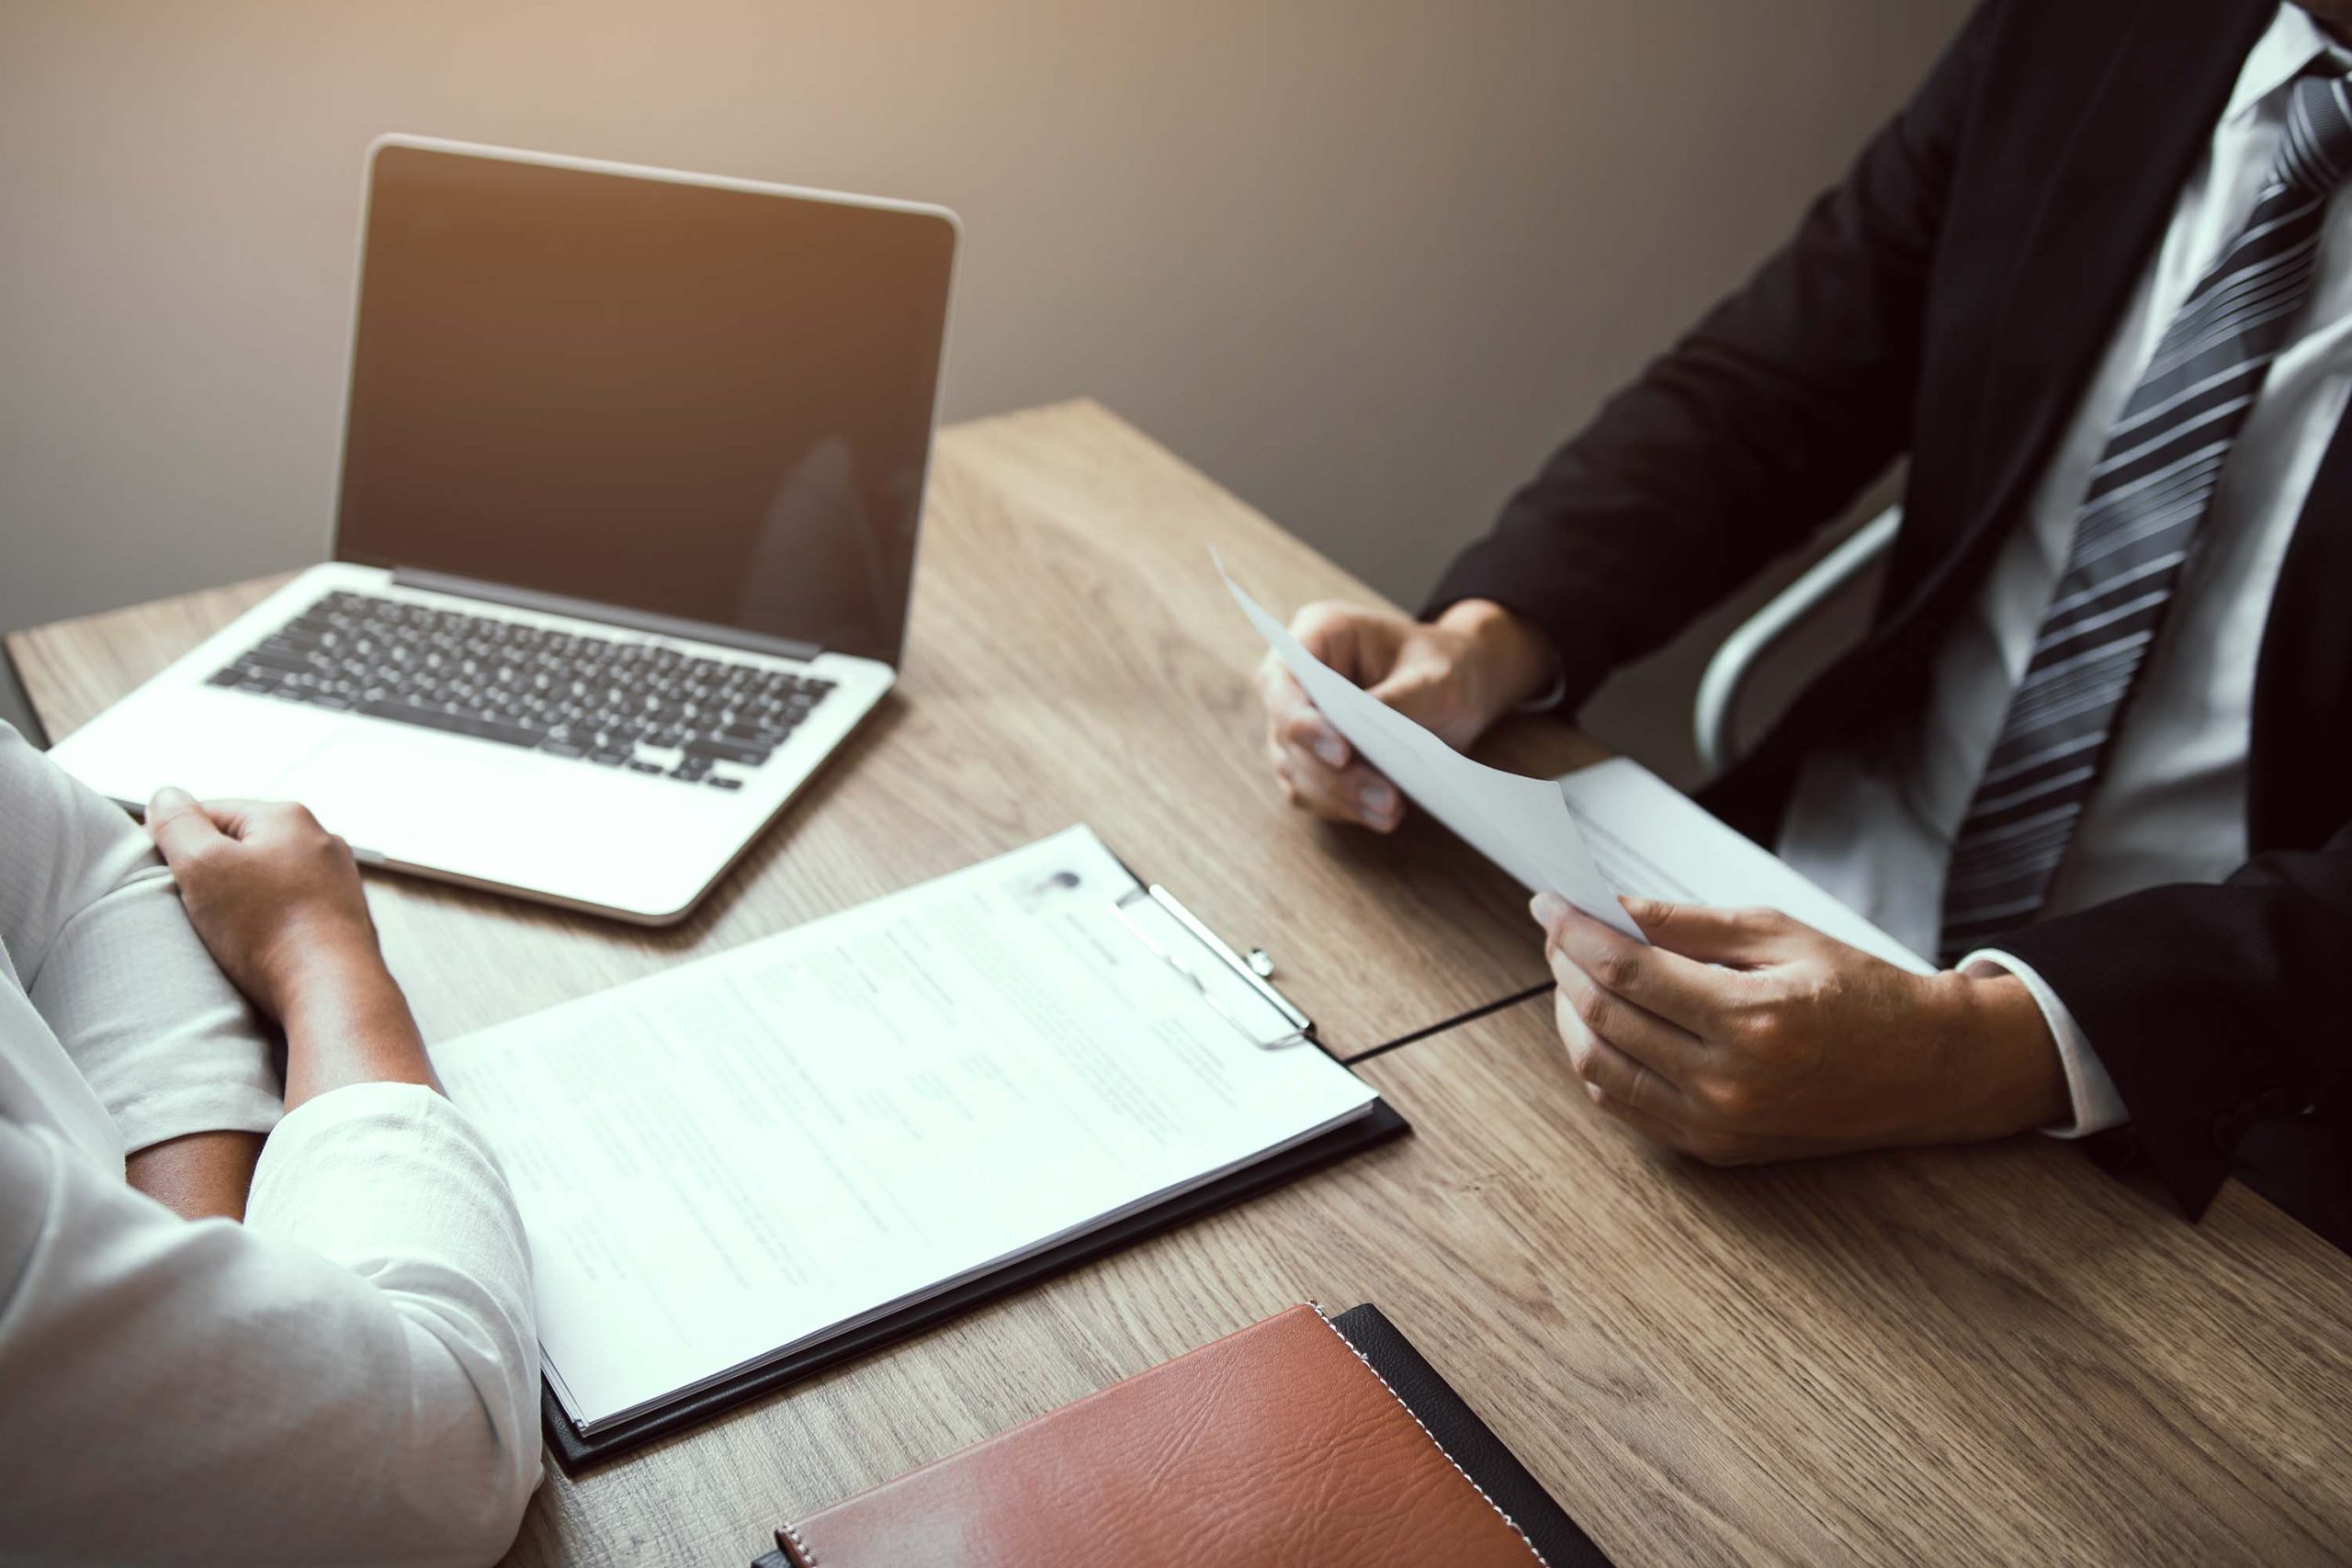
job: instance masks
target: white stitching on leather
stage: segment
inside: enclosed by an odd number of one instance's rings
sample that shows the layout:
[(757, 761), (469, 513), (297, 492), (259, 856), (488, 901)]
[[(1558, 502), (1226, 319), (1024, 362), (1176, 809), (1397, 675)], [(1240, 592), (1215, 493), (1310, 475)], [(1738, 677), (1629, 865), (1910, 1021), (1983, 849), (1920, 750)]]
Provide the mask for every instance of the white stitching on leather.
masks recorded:
[(799, 1557), (805, 1568), (818, 1568), (818, 1559), (792, 1523), (787, 1521), (783, 1527), (784, 1533), (789, 1538), (796, 1554)]
[(1319, 1303), (1309, 1302), (1317, 1316), (1373, 1374), (1442, 1456), (1521, 1541), (1540, 1568), (1550, 1568), (1547, 1562), (1526, 1533), (1487, 1491), (1458, 1463), (1398, 1393), (1323, 1310)]

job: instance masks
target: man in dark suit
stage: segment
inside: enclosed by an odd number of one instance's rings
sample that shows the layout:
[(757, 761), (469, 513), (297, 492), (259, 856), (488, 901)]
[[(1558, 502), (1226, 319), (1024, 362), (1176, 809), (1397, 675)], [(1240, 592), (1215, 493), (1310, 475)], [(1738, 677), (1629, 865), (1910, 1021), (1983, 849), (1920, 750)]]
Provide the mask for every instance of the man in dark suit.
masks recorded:
[[(2193, 1214), (2238, 1160), (2341, 1239), (2352, 1034), (2336, 981), (2352, 964), (2352, 431), (2338, 433), (2352, 375), (2352, 104), (2344, 80), (2352, 4), (2263, 0), (1985, 0), (1920, 90), (1773, 257), (1561, 449), (1445, 577), (1420, 622), (1344, 605), (1310, 606), (1296, 629), (1324, 659), (1461, 747), (1516, 706), (1577, 707), (1612, 667), (1658, 646), (1843, 510), (1897, 458), (1909, 458), (1904, 520), (1869, 637), (1815, 683), (1703, 802), (1948, 968), (1920, 978), (1777, 915), (1634, 903), (1647, 947), (1540, 896), (1566, 1052), (1598, 1103), (1660, 1142), (1725, 1163), (2046, 1130), (2145, 1161)], [(1403, 804), (1271, 666), (1269, 751), (1290, 798), (1326, 817), (1393, 829)]]

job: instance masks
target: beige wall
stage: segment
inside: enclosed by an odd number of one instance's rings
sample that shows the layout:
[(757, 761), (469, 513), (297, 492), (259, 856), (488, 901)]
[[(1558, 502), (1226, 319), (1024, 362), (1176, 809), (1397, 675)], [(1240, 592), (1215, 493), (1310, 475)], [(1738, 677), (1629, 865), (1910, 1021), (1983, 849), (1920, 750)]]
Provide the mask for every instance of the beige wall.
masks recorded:
[(1962, 0), (1351, 0), (1343, 4), (952, 4), (949, 0), (289, 3), (0, 0), (0, 627), (301, 562), (325, 547), (362, 147), (390, 128), (944, 201), (967, 223), (947, 390), (951, 417), (1091, 391), (1390, 592), (1409, 599), (1554, 441), (1768, 246), (1910, 86), (1964, 8)]

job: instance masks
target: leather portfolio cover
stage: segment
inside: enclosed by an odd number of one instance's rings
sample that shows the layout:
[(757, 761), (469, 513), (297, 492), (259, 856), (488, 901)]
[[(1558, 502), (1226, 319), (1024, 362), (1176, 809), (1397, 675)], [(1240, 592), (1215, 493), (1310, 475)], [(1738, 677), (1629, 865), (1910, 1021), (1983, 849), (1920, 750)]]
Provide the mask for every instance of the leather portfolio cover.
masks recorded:
[(1465, 1402), (1375, 1306), (1366, 1303), (1336, 1316), (1335, 1325), (1419, 1420), (1438, 1444), (1524, 1533), (1549, 1568), (1612, 1568), (1609, 1560)]
[(779, 1551), (760, 1562), (798, 1568), (1190, 1568), (1208, 1562), (1234, 1568), (1421, 1568), (1437, 1562), (1462, 1568), (1580, 1568), (1607, 1562), (1385, 1318), (1367, 1305), (1333, 1321), (1303, 1304), (777, 1531)]

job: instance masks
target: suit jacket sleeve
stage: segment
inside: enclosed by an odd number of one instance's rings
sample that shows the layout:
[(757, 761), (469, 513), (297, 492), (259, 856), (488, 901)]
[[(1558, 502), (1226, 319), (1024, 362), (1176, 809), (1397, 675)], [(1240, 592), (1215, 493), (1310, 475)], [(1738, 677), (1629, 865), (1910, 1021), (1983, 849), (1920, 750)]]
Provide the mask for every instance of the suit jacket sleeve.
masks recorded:
[(1459, 558), (1442, 581), (1425, 615), (1468, 597), (1495, 600), (1544, 629), (1561, 656), (1572, 711), (1615, 665), (1654, 649), (1838, 513), (1907, 446), (1927, 290), (1955, 154), (1969, 120), (2001, 0), (1986, 0), (1912, 100), (1871, 142), (1844, 183), (1818, 198), (1791, 242), (1632, 385), (1622, 391), (1510, 502), (1493, 531)]
[(2109, 1073), (2132, 1118), (2130, 1134), (2189, 1213), (2199, 1214), (2225, 1176), (2237, 1142), (2257, 1122), (2315, 1106), (2337, 1115), (2352, 1096), (2340, 977), (2352, 945), (2352, 823), (2318, 849), (2259, 855), (2221, 886), (2170, 886), (2153, 888), (2006, 935), (2001, 945), (2034, 967), (2064, 1002)]

